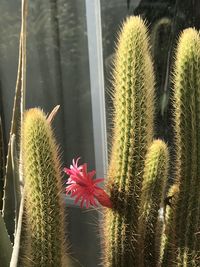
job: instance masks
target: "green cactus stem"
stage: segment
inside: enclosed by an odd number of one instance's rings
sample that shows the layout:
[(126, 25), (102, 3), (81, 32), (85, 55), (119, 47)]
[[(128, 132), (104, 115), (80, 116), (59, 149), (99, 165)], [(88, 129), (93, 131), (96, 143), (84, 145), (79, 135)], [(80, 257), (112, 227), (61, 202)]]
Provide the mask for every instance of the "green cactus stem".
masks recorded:
[(26, 250), (26, 246), (24, 256), (27, 266), (42, 267), (54, 267), (66, 266), (63, 261), (65, 250), (64, 225), (64, 206), (61, 197), (62, 190), (60, 165), (58, 155), (58, 148), (50, 125), (46, 119), (46, 115), (39, 109), (35, 108), (26, 112), (24, 116), (24, 121), (22, 131), (22, 155), (25, 186), (25, 208), (27, 215), (26, 229), (28, 237)]
[(160, 245), (162, 230), (163, 220), (158, 212), (164, 209), (164, 196), (166, 189), (167, 178), (168, 174), (169, 156), (168, 149), (166, 145), (163, 141), (159, 140), (155, 140), (152, 144), (148, 150), (145, 162), (144, 172), (144, 176), (142, 184), (142, 192), (140, 201), (139, 220), (139, 228), (138, 232), (139, 238), (139, 250), (138, 248), (139, 261), (138, 266), (143, 267), (154, 267), (158, 264), (160, 257), (159, 253), (160, 251)]
[(139, 201), (141, 189), (145, 156), (148, 148), (153, 139), (154, 103), (154, 78), (153, 67), (149, 47), (149, 39), (146, 26), (141, 17), (130, 17), (125, 21), (119, 34), (114, 66), (114, 89), (113, 93), (114, 97), (114, 124), (112, 146), (108, 174), (108, 185), (111, 194), (111, 198), (114, 208), (105, 211), (104, 226), (105, 238), (104, 267), (115, 266), (120, 267), (134, 266), (135, 260), (135, 247), (137, 243), (138, 234), (137, 230), (138, 226), (138, 219)]
[[(179, 186), (179, 192), (177, 196), (175, 205), (171, 220), (172, 224), (172, 231), (168, 233), (172, 237), (170, 241), (171, 249), (169, 244), (167, 249), (172, 252), (163, 254), (168, 255), (168, 259), (165, 258), (163, 266), (200, 266), (200, 190), (200, 129), (200, 36), (199, 32), (192, 28), (190, 28), (183, 31), (179, 39), (176, 55), (174, 78), (174, 91), (173, 98), (175, 115), (174, 118), (175, 140), (176, 162), (176, 172), (175, 174), (176, 182)], [(177, 265), (172, 265), (176, 263)]]

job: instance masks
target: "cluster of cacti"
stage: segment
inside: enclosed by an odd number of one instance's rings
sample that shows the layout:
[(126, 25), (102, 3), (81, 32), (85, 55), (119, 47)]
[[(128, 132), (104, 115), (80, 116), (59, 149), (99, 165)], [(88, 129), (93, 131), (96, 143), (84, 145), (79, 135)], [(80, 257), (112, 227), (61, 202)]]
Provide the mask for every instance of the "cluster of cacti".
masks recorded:
[[(168, 153), (165, 144), (161, 141), (153, 141), (154, 135), (154, 109), (155, 105), (154, 74), (152, 61), (149, 48), (149, 39), (146, 26), (140, 17), (131, 17), (125, 23), (119, 36), (118, 45), (116, 53), (114, 75), (114, 128), (112, 149), (108, 174), (108, 183), (114, 208), (105, 212), (104, 224), (105, 234), (105, 251), (104, 266), (146, 266), (147, 262), (153, 261), (151, 265), (153, 267), (156, 260), (155, 255), (158, 252), (151, 251), (155, 244), (156, 239), (160, 239), (158, 235), (153, 227), (158, 228), (159, 224), (157, 220), (158, 210), (160, 206), (164, 192), (163, 188), (165, 185), (167, 177), (168, 159)], [(147, 157), (145, 162), (146, 153)]]
[(173, 186), (169, 189), (168, 180), (169, 154), (167, 146), (162, 140), (154, 140), (154, 82), (153, 65), (151, 60), (147, 30), (145, 24), (140, 17), (129, 17), (124, 24), (119, 35), (114, 66), (114, 81), (113, 85), (114, 117), (113, 141), (108, 172), (108, 180), (107, 185), (110, 191), (110, 196), (113, 204), (113, 208), (105, 211), (104, 220), (104, 267), (147, 266), (200, 266), (200, 260), (200, 179), (199, 165), (200, 161), (200, 68), (200, 34), (194, 29), (187, 29), (181, 35), (176, 53), (175, 69), (173, 74), (174, 80), (173, 102), (174, 106), (174, 125), (175, 147), (174, 151), (176, 160), (171, 164), (175, 169)]
[[(119, 35), (114, 65), (113, 97), (114, 105), (113, 123), (114, 121), (112, 149), (109, 162), (107, 186), (110, 192), (110, 196), (98, 185), (103, 179), (92, 180), (95, 172), (87, 172), (87, 164), (78, 166), (78, 159), (65, 171), (69, 176), (67, 193), (71, 191), (77, 203), (80, 199), (82, 207), (85, 201), (87, 206), (92, 205), (97, 205), (96, 200), (106, 207), (103, 218), (104, 247), (103, 254), (103, 267), (151, 267), (200, 266), (200, 127), (200, 33), (194, 29), (187, 29), (181, 35), (177, 49), (173, 76), (174, 80), (173, 100), (174, 108), (174, 147), (175, 161), (171, 164), (174, 169), (174, 183), (171, 187), (168, 183), (169, 155), (168, 147), (163, 140), (155, 139), (155, 81), (148, 34), (146, 25), (140, 17), (130, 17), (125, 22)], [(40, 109), (36, 108), (24, 113), (21, 128), (21, 139), (20, 144), (22, 171), (24, 185), (21, 204), (26, 203), (19, 209), (24, 211), (19, 220), (25, 222), (15, 231), (16, 236), (22, 233), (21, 240), (15, 241), (15, 245), (21, 242), (21, 246), (18, 251), (19, 260), (10, 262), (12, 251), (12, 245), (6, 233), (6, 227), (0, 213), (0, 250), (0, 260), (5, 267), (10, 266), (60, 267), (75, 266), (67, 256), (64, 228), (64, 207), (62, 201), (62, 195), (61, 172), (57, 147), (50, 124), (51, 116), (47, 119), (45, 114)], [(8, 193), (4, 199), (4, 210), (7, 199)], [(12, 161), (15, 157), (11, 147)], [(10, 169), (16, 164), (12, 162)]]

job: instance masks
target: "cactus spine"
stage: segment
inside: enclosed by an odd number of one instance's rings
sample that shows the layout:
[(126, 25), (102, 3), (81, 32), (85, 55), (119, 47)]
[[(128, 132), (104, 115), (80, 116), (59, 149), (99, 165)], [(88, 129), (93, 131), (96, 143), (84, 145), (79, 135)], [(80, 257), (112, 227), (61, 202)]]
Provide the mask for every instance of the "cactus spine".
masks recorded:
[(27, 234), (29, 238), (27, 242), (29, 244), (27, 250), (25, 247), (25, 258), (30, 260), (29, 261), (26, 266), (44, 267), (63, 266), (64, 248), (64, 206), (62, 205), (61, 194), (62, 191), (61, 186), (60, 166), (58, 156), (58, 149), (49, 123), (47, 122), (45, 114), (39, 109), (35, 108), (36, 109), (31, 109), (25, 113), (22, 131), (22, 141), (23, 163), (25, 186), (25, 198), (27, 217)]
[(168, 234), (172, 237), (168, 242), (166, 248), (170, 253), (164, 253), (168, 258), (164, 258), (164, 262), (163, 266), (173, 266), (175, 262), (179, 266), (200, 266), (200, 237), (199, 233), (200, 221), (200, 195), (199, 191), (200, 185), (200, 102), (200, 37), (199, 32), (194, 29), (190, 28), (183, 31), (180, 37), (177, 49), (174, 76), (174, 95), (173, 97), (175, 114), (174, 119), (174, 126), (176, 138), (175, 142), (176, 160), (176, 175), (175, 173), (176, 182), (179, 186), (179, 192), (176, 198), (176, 202), (174, 206), (174, 210), (170, 216), (171, 230)]
[(135, 259), (135, 247), (138, 241), (138, 223), (139, 201), (145, 156), (147, 151), (147, 147), (151, 144), (153, 137), (154, 103), (154, 78), (153, 67), (149, 49), (149, 39), (146, 26), (140, 17), (130, 17), (125, 22), (120, 33), (116, 53), (114, 72), (114, 124), (113, 141), (110, 161), (108, 173), (108, 182), (110, 189), (114, 209), (106, 211), (104, 228), (105, 236), (105, 253), (104, 267), (115, 266), (133, 266)]
[(140, 202), (139, 219), (139, 229), (138, 233), (139, 237), (139, 248), (138, 253), (139, 257), (139, 261), (137, 266), (143, 267), (147, 266), (150, 267), (154, 267), (158, 264), (160, 256), (159, 254), (160, 250), (160, 243), (162, 231), (162, 221), (159, 217), (159, 209), (164, 207), (163, 201), (166, 188), (169, 160), (169, 156), (168, 149), (166, 145), (163, 141), (159, 140), (155, 140), (152, 144), (148, 150), (145, 162), (144, 173), (142, 185), (142, 190)]

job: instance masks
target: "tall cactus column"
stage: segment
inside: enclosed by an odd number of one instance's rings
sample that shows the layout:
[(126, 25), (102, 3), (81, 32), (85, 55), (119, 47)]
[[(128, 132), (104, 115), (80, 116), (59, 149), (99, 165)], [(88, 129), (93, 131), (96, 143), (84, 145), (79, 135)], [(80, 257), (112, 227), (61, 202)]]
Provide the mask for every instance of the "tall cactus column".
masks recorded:
[(153, 137), (154, 105), (154, 79), (153, 68), (149, 48), (149, 39), (146, 26), (140, 17), (130, 17), (124, 23), (120, 32), (116, 52), (114, 70), (114, 124), (112, 148), (108, 173), (108, 187), (110, 188), (111, 198), (114, 208), (105, 212), (104, 228), (105, 236), (104, 267), (114, 266), (118, 267), (133, 266), (136, 260), (135, 249), (138, 237), (138, 218), (139, 202), (145, 157), (148, 147), (152, 141)]
[(26, 235), (28, 236), (27, 247), (25, 245), (24, 259), (26, 262), (25, 266), (44, 267), (56, 267), (67, 266), (63, 263), (65, 250), (64, 247), (64, 207), (61, 198), (61, 194), (62, 190), (61, 185), (61, 181), (60, 168), (58, 156), (58, 150), (50, 125), (46, 119), (46, 115), (39, 109), (31, 109), (25, 113), (22, 134), (23, 165), (25, 185), (25, 199), (27, 216), (26, 231)]
[(163, 266), (173, 266), (175, 262), (179, 266), (200, 266), (200, 237), (199, 233), (200, 229), (200, 37), (199, 32), (194, 29), (190, 28), (184, 31), (180, 37), (177, 50), (176, 57), (174, 79), (174, 95), (173, 97), (175, 114), (174, 121), (174, 126), (176, 138), (175, 144), (176, 158), (176, 172), (175, 176), (177, 184), (179, 187), (179, 192), (176, 197), (174, 207), (169, 215), (169, 221), (167, 237), (168, 242), (166, 245), (163, 262)]

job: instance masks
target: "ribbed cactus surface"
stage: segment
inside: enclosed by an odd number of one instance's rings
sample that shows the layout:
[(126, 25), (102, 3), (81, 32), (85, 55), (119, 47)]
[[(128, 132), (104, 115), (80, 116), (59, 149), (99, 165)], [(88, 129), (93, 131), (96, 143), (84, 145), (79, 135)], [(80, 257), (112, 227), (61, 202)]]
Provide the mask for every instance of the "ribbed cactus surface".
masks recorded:
[(200, 236), (199, 232), (200, 228), (200, 37), (199, 32), (194, 29), (190, 28), (183, 31), (179, 40), (176, 55), (174, 78), (174, 90), (173, 94), (174, 110), (175, 114), (174, 119), (175, 138), (176, 168), (175, 176), (177, 185), (179, 185), (179, 192), (176, 197), (174, 206), (169, 216), (170, 220), (168, 228), (172, 230), (168, 232), (168, 241), (166, 245), (166, 250), (164, 254), (163, 266), (200, 266)]
[(61, 198), (62, 189), (61, 186), (61, 174), (58, 156), (58, 149), (52, 131), (50, 124), (46, 121), (46, 116), (40, 109), (34, 108), (36, 109), (31, 109), (25, 113), (22, 131), (22, 138), (23, 164), (25, 187), (25, 208), (27, 215), (26, 229), (28, 238), (27, 243), (24, 247), (24, 257), (26, 262), (25, 266), (44, 267), (52, 267), (67, 266), (63, 264), (64, 246), (64, 207)]
[(158, 265), (160, 258), (160, 246), (163, 223), (163, 219), (161, 217), (161, 212), (164, 208), (164, 198), (165, 194), (168, 175), (169, 159), (169, 154), (168, 149), (166, 145), (163, 141), (159, 140), (155, 140), (149, 148), (146, 157), (144, 171), (144, 175), (142, 185), (142, 190), (140, 202), (139, 217), (139, 228), (138, 233), (139, 237), (138, 246), (138, 262), (137, 266), (142, 267), (155, 267)]
[(141, 191), (144, 163), (147, 148), (152, 141), (153, 137), (154, 103), (154, 76), (153, 69), (149, 47), (149, 39), (146, 26), (141, 17), (130, 17), (125, 21), (119, 34), (114, 65), (114, 80), (113, 84), (114, 106), (114, 120), (113, 139), (108, 174), (108, 183), (114, 208), (105, 212), (104, 230), (105, 236), (104, 267), (114, 266), (121, 267), (133, 266), (135, 262), (135, 247), (138, 241), (138, 223), (139, 199)]

